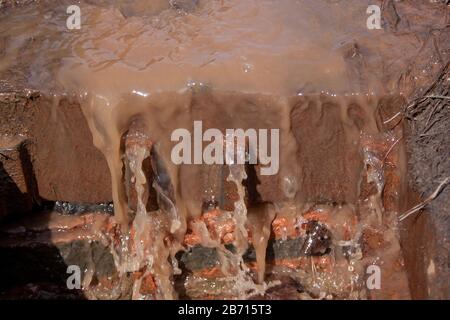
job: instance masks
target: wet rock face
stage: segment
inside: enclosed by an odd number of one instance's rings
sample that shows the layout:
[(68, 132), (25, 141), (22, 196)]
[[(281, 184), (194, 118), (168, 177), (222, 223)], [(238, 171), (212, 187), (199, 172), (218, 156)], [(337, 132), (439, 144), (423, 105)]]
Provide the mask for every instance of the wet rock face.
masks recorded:
[[(104, 214), (93, 214), (63, 215), (55, 213), (40, 213), (11, 224), (3, 225), (0, 230), (0, 256), (2, 256), (0, 290), (3, 296), (10, 292), (12, 298), (20, 298), (22, 288), (25, 294), (30, 294), (29, 298), (45, 298), (46, 287), (52, 288), (54, 294), (47, 297), (52, 298), (68, 298), (75, 297), (80, 298), (84, 296), (81, 287), (70, 290), (67, 284), (68, 277), (73, 273), (68, 273), (68, 266), (76, 266), (80, 271), (80, 285), (86, 288), (91, 284), (97, 284), (113, 277), (117, 273), (112, 255), (99, 236), (105, 226), (108, 216)], [(28, 286), (37, 286), (37, 288), (28, 293)], [(15, 289), (20, 290), (15, 294), (11, 294)]]
[(184, 268), (189, 269), (187, 270), (195, 271), (212, 268), (218, 265), (219, 262), (218, 257), (216, 250), (212, 248), (208, 248), (197, 245), (184, 254), (180, 255), (181, 256), (180, 260), (183, 264)]
[(67, 286), (67, 280), (69, 275), (68, 270), (68, 266), (76, 266), (80, 268), (81, 272), (81, 283), (86, 280), (87, 270), (93, 269), (92, 280), (91, 284), (98, 283), (114, 276), (116, 272), (113, 259), (108, 248), (98, 242), (76, 241), (58, 244), (46, 243), (22, 244), (18, 243), (16, 246), (0, 246), (0, 253), (2, 257), (2, 264), (0, 268), (2, 273), (0, 291), (3, 295), (15, 288), (24, 288), (29, 284), (45, 284), (54, 286), (60, 290), (60, 294), (55, 293), (54, 298), (60, 299), (70, 295), (83, 296), (82, 290), (69, 290)]
[(0, 221), (8, 216), (28, 213), (32, 210), (33, 202), (37, 200), (37, 191), (35, 178), (33, 175), (32, 168), (26, 144), (26, 139), (16, 139), (8, 137), (0, 138)]
[[(364, 108), (354, 103), (350, 103), (343, 108), (331, 103), (318, 104), (313, 101), (300, 101), (293, 109), (291, 114), (292, 130), (298, 145), (297, 158), (302, 167), (298, 178), (302, 191), (300, 196), (304, 201), (323, 202), (354, 203), (356, 199), (359, 177), (362, 163), (358, 145), (355, 138), (361, 126), (367, 127), (367, 124), (363, 124), (355, 118), (354, 114), (359, 113), (366, 123), (370, 123), (370, 118), (365, 115)], [(345, 120), (341, 118), (342, 109), (346, 109), (349, 118)]]
[[(106, 162), (103, 156), (92, 144), (92, 136), (79, 105), (66, 100), (56, 105), (51, 99), (42, 97), (37, 92), (24, 89), (20, 86), (16, 89), (0, 85), (0, 140), (11, 139), (15, 140), (26, 139), (26, 151), (28, 155), (30, 166), (26, 175), (27, 184), (32, 184), (34, 175), (37, 193), (34, 198), (57, 201), (68, 201), (78, 203), (94, 203), (111, 202), (111, 181)], [(27, 170), (26, 160), (23, 165)], [(21, 189), (21, 183), (16, 186)], [(64, 115), (60, 119), (57, 115)], [(17, 168), (22, 166), (19, 162)]]
[(301, 250), (304, 255), (311, 256), (319, 256), (329, 252), (331, 248), (332, 241), (331, 232), (323, 225), (319, 222), (314, 220), (307, 223), (306, 228), (306, 238)]

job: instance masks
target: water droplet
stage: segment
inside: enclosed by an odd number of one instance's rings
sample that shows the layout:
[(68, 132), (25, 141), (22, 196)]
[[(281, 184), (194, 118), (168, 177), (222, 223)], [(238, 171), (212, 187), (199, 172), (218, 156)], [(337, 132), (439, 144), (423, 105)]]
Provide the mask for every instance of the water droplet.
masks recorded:
[(296, 194), (298, 190), (298, 187), (296, 179), (294, 176), (287, 176), (283, 178), (282, 184), (282, 188), (285, 196), (289, 199), (294, 199)]
[(248, 73), (252, 71), (254, 67), (252, 67), (254, 66), (248, 63), (244, 63), (243, 67), (244, 73)]

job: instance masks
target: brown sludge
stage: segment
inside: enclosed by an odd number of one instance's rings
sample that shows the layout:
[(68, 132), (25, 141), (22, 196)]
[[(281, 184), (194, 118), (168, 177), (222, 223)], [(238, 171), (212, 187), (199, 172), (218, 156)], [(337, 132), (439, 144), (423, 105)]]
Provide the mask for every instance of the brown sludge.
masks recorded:
[[(2, 86), (21, 86), (39, 94), (31, 100), (5, 88), (8, 99), (27, 99), (26, 108), (0, 125), (0, 146), (23, 133), (29, 138), (35, 184), (28, 184), (29, 199), (77, 202), (114, 202), (113, 218), (95, 212), (84, 216), (86, 229), (68, 225), (69, 233), (49, 231), (57, 244), (75, 241), (101, 243), (114, 263), (114, 272), (96, 273), (97, 262), (88, 260), (82, 289), (87, 298), (178, 299), (262, 298), (273, 299), (409, 299), (411, 295), (399, 237), (397, 216), (404, 207), (406, 183), (406, 159), (402, 126), (385, 121), (401, 110), (406, 101), (426, 87), (448, 57), (448, 50), (421, 44), (431, 25), (436, 30), (445, 25), (446, 7), (439, 3), (420, 5), (406, 1), (383, 7), (384, 30), (368, 30), (366, 9), (373, 1), (280, 0), (164, 1), (81, 1), (82, 21), (81, 30), (66, 30), (65, 0), (56, 6), (51, 0), (2, 10), (0, 26), (0, 79), (7, 80)], [(202, 121), (203, 129), (216, 128), (223, 132), (228, 128), (280, 129), (280, 171), (274, 176), (261, 176), (259, 165), (175, 165), (171, 160), (173, 130), (183, 128), (193, 132), (194, 121)], [(367, 289), (367, 266), (380, 265), (382, 290)], [(6, 235), (0, 249), (7, 252), (16, 246), (14, 230), (29, 230), (18, 226), (1, 231)], [(418, 47), (428, 65), (415, 67)], [(45, 217), (49, 224), (65, 218), (53, 213)], [(0, 196), (0, 217), (10, 215), (10, 209), (3, 209)], [(47, 234), (37, 233), (32, 241), (40, 242)], [(27, 128), (22, 131), (14, 127), (17, 121)], [(434, 33), (434, 43), (440, 43), (440, 34)], [(16, 112), (5, 107), (5, 114)]]

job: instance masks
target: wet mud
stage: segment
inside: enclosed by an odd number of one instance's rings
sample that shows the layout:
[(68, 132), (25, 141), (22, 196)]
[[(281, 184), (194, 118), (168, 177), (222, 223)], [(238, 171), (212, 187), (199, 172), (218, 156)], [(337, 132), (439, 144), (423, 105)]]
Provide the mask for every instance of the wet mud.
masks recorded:
[[(55, 221), (94, 215), (79, 226), (62, 226), (71, 231), (57, 242), (85, 241), (92, 258), (92, 243), (100, 243), (114, 263), (114, 275), (97, 273), (98, 260), (88, 259), (82, 293), (91, 299), (235, 299), (411, 299), (410, 285), (402, 251), (398, 219), (408, 199), (407, 162), (403, 122), (393, 119), (414, 96), (424, 92), (448, 59), (448, 8), (441, 3), (420, 4), (410, 1), (382, 3), (383, 29), (370, 31), (366, 25), (368, 1), (249, 0), (97, 1), (81, 1), (81, 29), (67, 30), (65, 9), (69, 3), (44, 1), (21, 6), (5, 6), (0, 13), (0, 78), (13, 85), (34, 89), (42, 95), (49, 122), (45, 123), (55, 143), (37, 158), (50, 169), (38, 170), (38, 176), (51, 176), (71, 166), (92, 175), (89, 184), (108, 185), (102, 202), (113, 201), (113, 213), (110, 205), (70, 205), (70, 199), (57, 198), (56, 213), (46, 216), (51, 236), (62, 236), (60, 228), (49, 226)], [(206, 129), (279, 130), (279, 170), (273, 175), (261, 175), (266, 165), (246, 163), (210, 164), (176, 164), (173, 160), (173, 132), (180, 128), (195, 133), (197, 121)], [(227, 149), (236, 137), (226, 136), (222, 143), (225, 157), (246, 157), (254, 151), (249, 143)], [(96, 148), (103, 160), (90, 161), (92, 168), (80, 165), (79, 140)], [(382, 290), (368, 287), (369, 266), (380, 267)], [(8, 229), (1, 247), (7, 250), (24, 241)], [(78, 119), (70, 126), (64, 125), (69, 113), (61, 110), (62, 103)], [(63, 161), (57, 150), (73, 154)], [(40, 233), (33, 232), (30, 242), (39, 241)], [(54, 167), (47, 164), (54, 151)], [(78, 123), (86, 130), (78, 136)], [(30, 134), (38, 137), (36, 126)]]

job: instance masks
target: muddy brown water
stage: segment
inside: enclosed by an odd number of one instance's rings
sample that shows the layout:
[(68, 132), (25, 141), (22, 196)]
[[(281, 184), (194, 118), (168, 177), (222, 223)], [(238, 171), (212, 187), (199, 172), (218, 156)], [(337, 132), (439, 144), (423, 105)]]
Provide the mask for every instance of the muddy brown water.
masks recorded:
[[(389, 131), (380, 121), (379, 106), (385, 104), (395, 113), (412, 93), (431, 79), (441, 56), (431, 53), (427, 58), (431, 66), (407, 76), (403, 74), (417, 56), (417, 35), (442, 21), (438, 5), (423, 13), (421, 5), (399, 4), (395, 12), (385, 12), (388, 21), (394, 14), (410, 18), (409, 34), (390, 29), (370, 30), (366, 27), (368, 1), (248, 0), (186, 1), (82, 1), (80, 5), (82, 16), (80, 30), (67, 30), (67, 3), (46, 1), (6, 10), (0, 14), (0, 75), (13, 83), (21, 82), (54, 99), (54, 109), (64, 97), (79, 104), (93, 136), (93, 144), (105, 155), (111, 174), (115, 218), (122, 228), (121, 245), (112, 249), (117, 268), (123, 274), (145, 270), (134, 285), (133, 298), (146, 298), (140, 291), (143, 277), (151, 275), (155, 278), (158, 299), (178, 298), (172, 279), (179, 270), (174, 262), (176, 253), (185, 249), (185, 235), (193, 230), (203, 246), (218, 249), (224, 275), (233, 283), (224, 287), (230, 297), (248, 298), (277, 288), (277, 280), (265, 279), (267, 245), (274, 219), (293, 219), (302, 227), (303, 215), (311, 210), (331, 215), (330, 221), (323, 222), (332, 230), (335, 250), (351, 246), (352, 254), (332, 253), (336, 269), (331, 273), (318, 272), (311, 257), (311, 272), (289, 271), (284, 265), (267, 268), (273, 275), (290, 275), (304, 284), (315, 298), (409, 298), (409, 292), (398, 236), (396, 216), (405, 186), (405, 156), (399, 127)], [(201, 215), (206, 193), (211, 191), (221, 178), (204, 179), (211, 172), (206, 165), (175, 165), (171, 160), (171, 133), (180, 127), (193, 131), (194, 121), (202, 121), (205, 128), (280, 129), (280, 167), (269, 191), (258, 190), (269, 204), (250, 206), (245, 200), (247, 190), (242, 184), (247, 176), (245, 165), (229, 165), (227, 180), (232, 183), (238, 196), (229, 212), (235, 224), (232, 243), (236, 249), (232, 255), (220, 240), (212, 238), (203, 222), (196, 221)], [(147, 212), (149, 184), (143, 168), (145, 160), (151, 157), (154, 151), (162, 168), (153, 168), (159, 178), (153, 186), (158, 194), (159, 211)], [(381, 294), (364, 289), (365, 266), (381, 262), (385, 271), (381, 281), (393, 281)], [(255, 245), (258, 275), (255, 279), (241, 258), (248, 248), (249, 233), (260, 238)], [(362, 256), (360, 241), (367, 228), (382, 235), (385, 248), (373, 244), (372, 252)], [(383, 191), (390, 173), (402, 181), (394, 186), (394, 200), (387, 209)], [(125, 174), (132, 178), (137, 204), (131, 209)], [(138, 132), (129, 149), (124, 150), (124, 139), (137, 123)], [(350, 238), (337, 227), (353, 223), (354, 216), (358, 219)], [(362, 197), (364, 180), (374, 188)], [(387, 173), (384, 163), (390, 157), (393, 169)]]

